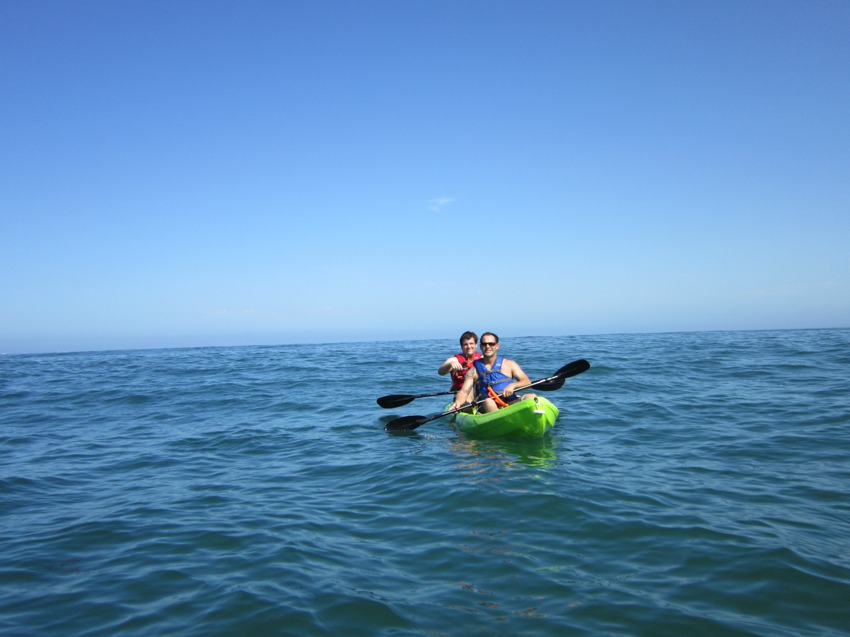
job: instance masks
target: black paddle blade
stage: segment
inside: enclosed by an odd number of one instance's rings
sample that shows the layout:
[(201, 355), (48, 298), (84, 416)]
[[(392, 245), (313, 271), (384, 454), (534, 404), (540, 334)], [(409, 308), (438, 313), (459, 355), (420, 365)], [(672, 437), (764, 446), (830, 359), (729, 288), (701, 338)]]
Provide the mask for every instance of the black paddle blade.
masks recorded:
[(410, 431), (417, 428), (429, 420), (429, 418), (413, 415), (415, 416), (404, 416), (391, 421), (385, 426), (385, 430), (390, 431)]
[(377, 399), (377, 404), (383, 408), (391, 408), (403, 406), (413, 401), (417, 397), (412, 395), (387, 395), (389, 396), (384, 396)]
[(590, 368), (589, 361), (582, 359), (571, 362), (560, 369), (548, 379), (533, 385), (534, 390), (547, 391), (555, 391), (563, 387), (567, 378), (580, 374)]
[(577, 375), (586, 371), (590, 368), (590, 364), (587, 360), (579, 359), (566, 365), (557, 371), (554, 375), (565, 379)]

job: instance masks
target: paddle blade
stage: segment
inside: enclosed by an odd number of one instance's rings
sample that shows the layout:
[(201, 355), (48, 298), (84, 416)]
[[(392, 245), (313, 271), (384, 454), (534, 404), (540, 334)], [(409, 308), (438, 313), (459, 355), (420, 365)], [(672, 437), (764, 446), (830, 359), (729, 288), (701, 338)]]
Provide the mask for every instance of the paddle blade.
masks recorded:
[(413, 415), (415, 416), (405, 416), (397, 418), (391, 421), (385, 426), (385, 430), (390, 431), (412, 431), (430, 420), (429, 418)]
[(554, 375), (565, 379), (577, 375), (586, 371), (590, 368), (590, 364), (587, 360), (579, 359), (566, 365), (557, 371)]
[(580, 374), (590, 368), (589, 362), (583, 359), (572, 362), (559, 369), (554, 375), (546, 379), (541, 379), (541, 381), (536, 381), (529, 386), (536, 390), (547, 391), (555, 391), (563, 387), (567, 378)]
[(377, 404), (383, 408), (393, 408), (403, 406), (413, 401), (417, 397), (410, 395), (387, 395), (389, 396), (384, 396), (377, 399)]

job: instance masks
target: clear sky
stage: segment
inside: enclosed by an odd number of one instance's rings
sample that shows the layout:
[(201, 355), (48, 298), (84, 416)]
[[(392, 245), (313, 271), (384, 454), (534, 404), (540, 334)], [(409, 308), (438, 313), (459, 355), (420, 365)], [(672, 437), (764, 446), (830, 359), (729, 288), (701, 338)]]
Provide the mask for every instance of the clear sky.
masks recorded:
[(3, 0), (0, 4), (0, 353), (155, 347), (438, 338), (454, 339), (467, 328), (510, 336), (701, 330), (850, 327), (850, 3), (845, 0), (584, 1), (552, 0), (231, 0)]

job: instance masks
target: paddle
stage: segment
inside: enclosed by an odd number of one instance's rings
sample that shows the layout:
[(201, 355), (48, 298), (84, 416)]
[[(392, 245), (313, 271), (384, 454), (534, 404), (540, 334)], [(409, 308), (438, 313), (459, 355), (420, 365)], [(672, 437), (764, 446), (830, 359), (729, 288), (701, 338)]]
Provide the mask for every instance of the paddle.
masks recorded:
[(418, 398), (430, 397), (443, 395), (454, 394), (454, 391), (446, 391), (431, 394), (411, 395), (404, 395), (406, 394), (384, 396), (377, 399), (377, 404), (383, 408), (390, 408), (399, 407), (407, 404)]
[[(551, 376), (538, 380), (517, 388), (517, 391), (533, 387), (544, 388), (548, 390), (559, 389), (567, 378), (580, 374), (590, 368), (590, 363), (582, 358), (564, 366)], [(482, 403), (488, 398), (483, 398), (461, 407), (452, 409), (445, 412), (428, 416), (405, 416), (392, 420), (385, 426), (385, 430), (392, 431), (408, 431), (413, 430), (428, 422), (456, 413), (470, 406)]]
[[(383, 396), (377, 399), (377, 404), (383, 408), (393, 408), (403, 406), (419, 398), (447, 395), (457, 393), (453, 391), (445, 391), (436, 393), (415, 395), (399, 394)], [(537, 386), (537, 389), (543, 391), (554, 391), (561, 388), (564, 383), (564, 378), (562, 377)]]

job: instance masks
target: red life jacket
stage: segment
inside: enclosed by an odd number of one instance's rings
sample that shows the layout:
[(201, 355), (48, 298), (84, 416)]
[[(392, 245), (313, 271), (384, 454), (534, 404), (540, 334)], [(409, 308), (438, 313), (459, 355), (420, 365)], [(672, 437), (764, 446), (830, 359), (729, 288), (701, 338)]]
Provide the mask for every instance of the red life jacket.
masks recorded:
[(483, 356), (480, 352), (476, 351), (471, 359), (467, 359), (463, 354), (456, 354), (455, 356), (464, 367), (459, 371), (452, 371), (451, 374), (452, 381), (451, 391), (457, 391), (461, 389), (463, 385), (464, 379), (469, 370), (473, 365), (474, 361), (479, 359)]

